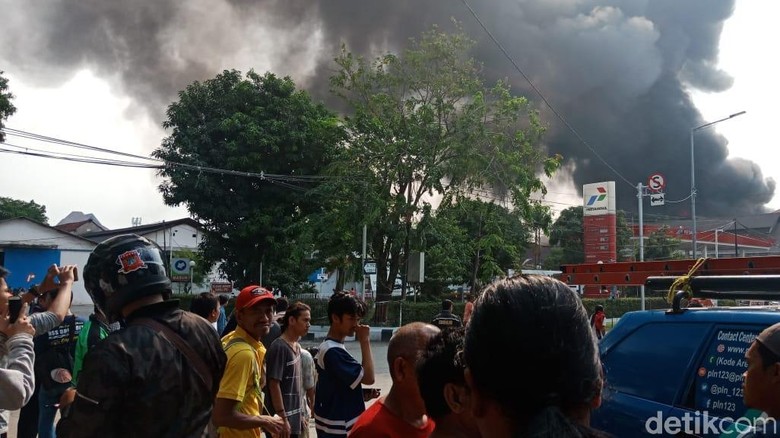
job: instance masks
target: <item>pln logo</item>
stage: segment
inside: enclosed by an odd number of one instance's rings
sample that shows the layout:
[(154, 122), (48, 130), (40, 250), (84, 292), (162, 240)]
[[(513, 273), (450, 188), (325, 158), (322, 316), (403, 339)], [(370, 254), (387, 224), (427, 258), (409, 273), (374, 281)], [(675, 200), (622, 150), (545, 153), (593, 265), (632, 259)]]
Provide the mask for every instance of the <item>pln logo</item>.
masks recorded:
[(607, 195), (606, 189), (603, 187), (597, 187), (596, 190), (600, 193), (591, 196), (588, 201), (587, 204), (589, 206), (593, 205), (594, 203), (603, 201), (606, 197)]

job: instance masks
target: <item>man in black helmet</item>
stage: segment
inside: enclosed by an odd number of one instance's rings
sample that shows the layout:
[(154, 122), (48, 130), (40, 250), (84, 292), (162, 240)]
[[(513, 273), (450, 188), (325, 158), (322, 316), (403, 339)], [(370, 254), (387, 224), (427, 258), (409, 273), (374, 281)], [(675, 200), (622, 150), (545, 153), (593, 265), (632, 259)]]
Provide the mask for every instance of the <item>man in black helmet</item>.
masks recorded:
[(217, 334), (207, 321), (194, 314), (180, 310), (177, 300), (169, 300), (171, 289), (160, 248), (145, 238), (132, 234), (115, 236), (99, 244), (91, 254), (84, 271), (85, 288), (95, 303), (112, 322), (123, 318), (127, 327), (111, 334), (87, 353), (78, 382), (76, 398), (58, 425), (58, 437), (200, 437), (207, 426), (226, 359)]

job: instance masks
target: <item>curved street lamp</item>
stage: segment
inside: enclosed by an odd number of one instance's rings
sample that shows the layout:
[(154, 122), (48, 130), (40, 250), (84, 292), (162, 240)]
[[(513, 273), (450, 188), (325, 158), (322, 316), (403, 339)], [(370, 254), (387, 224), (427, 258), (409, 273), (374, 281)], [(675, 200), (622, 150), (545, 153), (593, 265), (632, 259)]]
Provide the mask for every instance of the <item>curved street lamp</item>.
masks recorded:
[(695, 204), (696, 194), (694, 163), (694, 133), (698, 131), (716, 124), (733, 118), (745, 114), (746, 110), (741, 112), (735, 113), (721, 119), (695, 127), (690, 130), (691, 162), (691, 193), (690, 191), (692, 222), (693, 227), (692, 234), (692, 240), (693, 258), (697, 259), (697, 228)]

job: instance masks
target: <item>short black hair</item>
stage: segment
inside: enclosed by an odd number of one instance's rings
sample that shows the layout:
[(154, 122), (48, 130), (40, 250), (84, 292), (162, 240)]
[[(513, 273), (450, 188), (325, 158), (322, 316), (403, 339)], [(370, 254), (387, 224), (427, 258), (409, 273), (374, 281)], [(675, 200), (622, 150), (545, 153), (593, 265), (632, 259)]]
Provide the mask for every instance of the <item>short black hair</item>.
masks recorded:
[(305, 311), (311, 311), (311, 307), (302, 302), (297, 302), (292, 305), (288, 307), (280, 323), (282, 332), (286, 331), (289, 324), (289, 318), (293, 317), (297, 318)]
[(453, 302), (452, 301), (448, 299), (444, 299), (442, 302), (442, 310), (451, 310), (453, 306)]
[(190, 312), (194, 313), (206, 319), (213, 310), (217, 309), (219, 303), (217, 297), (213, 294), (209, 292), (203, 292), (193, 298), (190, 304)]
[(220, 305), (224, 306), (228, 303), (229, 299), (229, 296), (225, 294), (220, 294), (219, 293), (218, 298)]
[(463, 345), (463, 339), (465, 331), (464, 327), (455, 327), (441, 332), (430, 340), (417, 366), (418, 385), (428, 414), (434, 421), (438, 421), (450, 413), (451, 411), (444, 397), (444, 388), (446, 384), (451, 383), (465, 386), (465, 379), (463, 375), (463, 365), (455, 359)]
[(346, 314), (361, 318), (367, 313), (367, 306), (365, 302), (354, 296), (346, 292), (340, 291), (333, 294), (330, 299), (327, 307), (329, 323), (333, 323), (333, 314), (341, 317)]
[(284, 312), (288, 309), (289, 305), (289, 302), (286, 296), (281, 296), (280, 297), (276, 299), (276, 306), (275, 311), (278, 312)]
[(5, 279), (10, 273), (10, 271), (3, 266), (0, 266), (0, 278)]

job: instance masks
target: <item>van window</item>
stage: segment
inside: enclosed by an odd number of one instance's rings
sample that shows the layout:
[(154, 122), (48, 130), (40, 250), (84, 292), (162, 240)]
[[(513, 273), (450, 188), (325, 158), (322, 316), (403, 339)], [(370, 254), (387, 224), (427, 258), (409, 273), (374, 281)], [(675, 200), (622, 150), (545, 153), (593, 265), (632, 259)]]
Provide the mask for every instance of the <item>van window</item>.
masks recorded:
[(688, 402), (688, 407), (700, 411), (706, 411), (712, 416), (736, 418), (746, 410), (743, 401), (743, 391), (742, 387), (743, 375), (747, 367), (745, 355), (751, 344), (762, 328), (756, 327), (734, 326), (719, 326), (707, 341), (704, 352), (695, 368), (695, 383), (690, 390), (694, 392), (688, 399), (693, 400), (692, 405)]
[(636, 331), (625, 337), (623, 341), (611, 348), (603, 356), (601, 361), (605, 364), (606, 384), (611, 390), (670, 405), (674, 403), (676, 395), (684, 390), (683, 386), (690, 376), (688, 371), (711, 325), (695, 323), (651, 323), (640, 327)]

